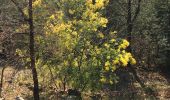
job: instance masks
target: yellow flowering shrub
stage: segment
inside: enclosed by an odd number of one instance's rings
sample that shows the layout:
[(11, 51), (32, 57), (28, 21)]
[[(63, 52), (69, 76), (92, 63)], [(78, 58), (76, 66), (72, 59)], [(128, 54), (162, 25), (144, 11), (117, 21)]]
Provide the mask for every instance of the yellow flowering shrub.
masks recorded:
[[(58, 57), (59, 61), (56, 65), (58, 69), (57, 74), (61, 75), (60, 79), (62, 80), (62, 76), (66, 75), (71, 76), (67, 80), (71, 81), (72, 85), (77, 84), (85, 80), (92, 80), (92, 84), (101, 84), (105, 83), (114, 84), (117, 78), (114, 72), (118, 68), (123, 66), (124, 67), (128, 65), (128, 63), (135, 64), (136, 61), (131, 54), (124, 50), (129, 46), (129, 42), (124, 39), (118, 39), (116, 36), (117, 31), (106, 33), (102, 32), (100, 29), (107, 27), (108, 19), (101, 14), (100, 10), (105, 8), (109, 0), (95, 0), (95, 3), (93, 4), (92, 0), (61, 0), (61, 4), (59, 9), (55, 11), (46, 13), (42, 12), (42, 16), (46, 18), (45, 23), (43, 27), (43, 30), (45, 34), (45, 39), (50, 39), (50, 43), (47, 43), (44, 48), (48, 47), (52, 48), (52, 53)], [(39, 6), (38, 0), (34, 2), (36, 6)], [(49, 9), (47, 5), (42, 9)], [(38, 19), (41, 16), (37, 16)]]
[[(115, 77), (113, 73), (113, 77), (112, 75), (111, 72), (114, 73), (114, 71), (118, 68), (122, 66), (122, 67), (126, 67), (128, 64), (128, 63), (132, 64), (136, 64), (136, 61), (131, 54), (132, 53), (126, 52), (125, 48), (126, 49), (129, 45), (129, 42), (127, 40), (123, 39), (117, 39), (112, 37), (113, 34), (111, 34), (104, 38), (109, 38), (111, 39), (107, 39), (103, 44), (103, 47), (100, 49), (102, 49), (101, 54), (97, 54), (100, 55), (101, 55), (102, 59), (101, 57), (102, 60), (106, 60), (103, 66), (103, 73), (101, 78), (104, 77), (105, 76), (106, 80), (101, 82), (105, 83), (114, 84), (114, 81), (116, 82), (116, 81), (111, 79), (114, 77)], [(105, 73), (108, 73), (110, 73), (110, 77), (108, 77), (108, 74)], [(106, 74), (106, 77), (105, 75), (105, 74)]]

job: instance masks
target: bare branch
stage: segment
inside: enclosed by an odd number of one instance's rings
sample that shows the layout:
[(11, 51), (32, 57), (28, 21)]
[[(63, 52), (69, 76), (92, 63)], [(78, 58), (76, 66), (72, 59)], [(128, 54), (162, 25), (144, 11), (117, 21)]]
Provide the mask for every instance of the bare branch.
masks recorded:
[(16, 6), (18, 10), (21, 14), (25, 21), (29, 21), (29, 19), (24, 13), (22, 9), (19, 5), (15, 0), (11, 0), (11, 2), (13, 2), (15, 6)]
[(136, 20), (139, 14), (140, 10), (141, 2), (143, 0), (138, 0), (138, 5), (136, 9), (135, 14), (132, 20), (132, 23)]

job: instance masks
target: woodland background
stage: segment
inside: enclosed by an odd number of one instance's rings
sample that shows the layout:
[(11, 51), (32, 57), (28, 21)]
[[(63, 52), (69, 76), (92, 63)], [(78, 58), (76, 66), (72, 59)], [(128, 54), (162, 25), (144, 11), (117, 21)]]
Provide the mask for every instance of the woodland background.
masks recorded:
[(129, 100), (158, 99), (165, 100), (170, 98), (170, 0), (0, 0), (0, 58), (1, 76), (0, 93), (2, 97), (8, 100), (12, 100), (18, 96), (30, 100), (34, 99), (37, 100), (56, 100), (60, 99), (73, 100), (99, 100), (102, 98), (105, 100)]

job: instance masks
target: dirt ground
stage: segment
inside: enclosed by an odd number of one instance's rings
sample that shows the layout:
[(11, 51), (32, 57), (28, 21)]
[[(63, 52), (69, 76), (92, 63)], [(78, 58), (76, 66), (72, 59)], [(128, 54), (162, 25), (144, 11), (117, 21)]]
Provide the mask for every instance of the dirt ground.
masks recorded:
[[(2, 93), (2, 97), (6, 99), (4, 100), (16, 100), (14, 99), (18, 96), (22, 96), (21, 97), (25, 98), (32, 95), (32, 92), (29, 86), (28, 87), (28, 83), (32, 84), (31, 75), (31, 71), (29, 70), (21, 70), (17, 72), (16, 70), (10, 67), (7, 67), (5, 70), (4, 75), (4, 79)], [(160, 100), (170, 100), (170, 84), (167, 78), (167, 77), (164, 76), (157, 72), (141, 72), (143, 73), (138, 73), (147, 86), (152, 87), (156, 92), (156, 97)], [(0, 73), (1, 75), (1, 71)], [(26, 98), (25, 100), (27, 100)], [(2, 71), (2, 68), (1, 69)]]

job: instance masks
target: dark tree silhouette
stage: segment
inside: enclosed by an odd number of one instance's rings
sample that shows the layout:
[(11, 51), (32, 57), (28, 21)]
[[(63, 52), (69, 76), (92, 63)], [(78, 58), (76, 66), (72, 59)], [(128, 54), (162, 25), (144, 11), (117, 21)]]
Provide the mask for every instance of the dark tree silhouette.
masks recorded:
[(39, 88), (38, 83), (39, 85), (38, 80), (37, 73), (35, 65), (35, 58), (34, 43), (34, 31), (33, 16), (32, 1), (33, 0), (29, 0), (29, 21), (30, 35), (30, 52), (31, 66), (33, 78), (34, 84), (34, 89), (33, 93), (34, 97), (34, 100), (39, 100)]

